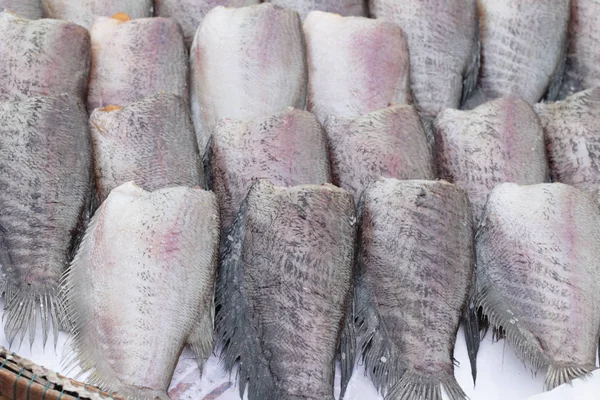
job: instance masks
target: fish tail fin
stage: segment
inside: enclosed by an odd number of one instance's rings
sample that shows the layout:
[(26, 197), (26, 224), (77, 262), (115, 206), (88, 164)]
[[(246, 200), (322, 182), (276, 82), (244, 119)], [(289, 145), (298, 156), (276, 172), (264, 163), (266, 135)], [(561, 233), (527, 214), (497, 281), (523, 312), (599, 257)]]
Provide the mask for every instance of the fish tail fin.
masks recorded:
[(590, 375), (596, 368), (594, 365), (572, 365), (550, 364), (546, 376), (544, 384), (545, 390), (551, 390), (556, 387), (569, 382), (577, 378), (586, 377)]
[(442, 389), (443, 388), (449, 400), (466, 400), (468, 398), (452, 374), (443, 379), (439, 379), (435, 377), (427, 376), (410, 372), (406, 372), (402, 377), (393, 387), (390, 391), (384, 398), (386, 400), (419, 400), (423, 399), (432, 400), (443, 400)]
[(344, 327), (342, 333), (340, 343), (341, 373), (341, 390), (339, 399), (343, 400), (349, 382), (352, 376), (356, 357), (356, 339), (354, 327), (354, 313), (353, 302), (351, 301), (344, 323)]
[(214, 342), (213, 338), (214, 316), (214, 308), (211, 301), (210, 309), (203, 313), (202, 318), (197, 323), (188, 339), (188, 344), (196, 357), (200, 371), (202, 371), (202, 367), (212, 352)]
[(474, 386), (476, 384), (477, 374), (477, 356), (480, 344), (480, 327), (477, 313), (477, 309), (474, 304), (469, 304), (463, 318), (463, 322), (466, 345), (470, 363), (473, 382)]

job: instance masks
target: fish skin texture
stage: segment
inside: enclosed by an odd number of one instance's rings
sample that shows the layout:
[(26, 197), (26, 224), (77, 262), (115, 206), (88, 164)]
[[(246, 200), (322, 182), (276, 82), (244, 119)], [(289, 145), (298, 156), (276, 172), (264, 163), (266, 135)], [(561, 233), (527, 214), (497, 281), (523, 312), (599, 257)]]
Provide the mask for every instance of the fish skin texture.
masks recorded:
[(109, 17), (118, 13), (126, 13), (131, 19), (152, 17), (153, 11), (153, 0), (49, 0), (41, 0), (43, 5), (44, 14), (45, 18), (49, 18), (67, 20), (89, 29), (91, 28), (96, 18), (100, 16)]
[(401, 28), (390, 22), (359, 17), (342, 17), (336, 14), (313, 11), (308, 15), (303, 25), (306, 41), (309, 77), (308, 102), (308, 110), (314, 113), (322, 124), (329, 116), (348, 117), (355, 117), (393, 105), (407, 104), (410, 100), (409, 61), (408, 46)]
[[(353, 308), (358, 352), (373, 383), (386, 400), (442, 400), (441, 386), (451, 400), (467, 399), (454, 377), (453, 366), (454, 345), (461, 317), (466, 305), (474, 268), (474, 259), (472, 219), (467, 193), (461, 188), (443, 181), (401, 180), (382, 178), (366, 189), (359, 205), (359, 240), (357, 262), (358, 266)], [(347, 358), (342, 348), (342, 363)]]
[(366, 1), (362, 0), (268, 0), (272, 4), (295, 10), (299, 13), (301, 19), (304, 20), (311, 11), (320, 11), (338, 14), (342, 16), (362, 16), (366, 17), (368, 13)]
[(247, 388), (247, 400), (333, 400), (335, 360), (342, 326), (350, 300), (352, 290), (353, 266), (356, 222), (352, 195), (332, 185), (306, 185), (289, 188), (276, 187), (265, 180), (259, 180), (252, 187), (243, 204), (224, 251), (217, 286), (217, 299), (216, 334), (224, 348), (222, 355), (225, 367), (229, 372), (237, 363), (241, 397)]
[(181, 29), (174, 20), (167, 18), (146, 18), (123, 22), (112, 18), (98, 17), (91, 29), (92, 57), (88, 101), (88, 109), (90, 113), (96, 108), (111, 105), (123, 106), (159, 93), (170, 93), (188, 99), (188, 60)]
[(505, 97), (488, 102), (473, 110), (463, 111), (449, 109), (439, 114), (433, 125), (435, 138), (435, 155), (439, 177), (466, 189), (470, 197), (475, 227), (478, 222), (489, 194), (498, 183), (513, 182), (524, 184), (544, 183), (550, 179), (546, 156), (543, 131), (537, 116), (530, 105), (520, 99), (512, 97)]
[(331, 177), (326, 138), (322, 128), (311, 113), (290, 108), (278, 114), (266, 117), (259, 117), (247, 123), (225, 119), (216, 127), (209, 145), (208, 166), (211, 187), (219, 199), (223, 232), (227, 232), (233, 223), (236, 215), (251, 186), (256, 179), (267, 179), (274, 184), (282, 186), (294, 186), (304, 184), (321, 184), (331, 182)]
[(0, 35), (2, 42), (0, 49), (0, 101), (19, 101), (38, 96), (57, 96), (65, 93), (86, 100), (90, 63), (90, 36), (86, 29), (68, 22), (55, 20), (28, 20), (7, 12), (0, 12)]
[(100, 202), (104, 200), (114, 188), (126, 182), (133, 181), (144, 190), (153, 191), (164, 187), (183, 186), (205, 186), (205, 182), (193, 127), (187, 103), (183, 98), (170, 94), (159, 94), (129, 105), (120, 110), (108, 111), (97, 109), (91, 114), (89, 123), (94, 151), (96, 187)]
[(466, 98), (475, 85), (479, 69), (478, 25), (476, 7), (476, 0), (369, 0), (370, 13), (375, 17), (398, 23), (406, 35), (410, 54), (411, 84), (415, 101), (421, 110), (422, 116), (430, 120), (445, 108), (459, 108), (462, 99)]
[(154, 4), (156, 9), (156, 15), (160, 17), (169, 17), (174, 19), (181, 25), (183, 32), (186, 45), (190, 49), (197, 30), (200, 26), (206, 14), (212, 9), (217, 6), (234, 7), (241, 7), (259, 4), (261, 0), (154, 0)]
[(42, 8), (40, 0), (0, 0), (0, 11), (7, 10), (16, 14), (24, 18), (33, 20), (42, 18)]
[(482, 62), (478, 84), (474, 99), (468, 101), (467, 108), (472, 108), (487, 100), (505, 96), (517, 96), (531, 104), (538, 102), (544, 97), (551, 101), (556, 98), (560, 89), (565, 63), (569, 15), (569, 0), (509, 0), (505, 1), (489, 0), (477, 0), (480, 23), (481, 56)]
[(180, 355), (185, 345), (190, 345), (197, 357), (200, 368), (213, 349), (213, 300), (219, 240), (219, 221), (217, 200), (213, 193), (198, 188), (176, 187), (147, 192), (129, 181), (113, 190), (92, 219), (81, 246), (60, 288), (67, 300), (68, 314), (73, 317), (73, 331), (75, 335), (73, 351), (65, 360), (66, 364), (77, 363), (83, 370), (91, 373), (88, 382), (132, 399), (168, 399), (167, 390)]
[(596, 0), (571, 0), (571, 17), (569, 27), (569, 42), (564, 76), (559, 99), (563, 99), (570, 95), (583, 90), (600, 86), (600, 2)]
[(551, 178), (553, 182), (559, 182), (571, 185), (598, 198), (600, 192), (600, 88), (594, 88), (571, 95), (564, 100), (552, 103), (537, 103), (534, 108), (539, 117), (544, 131)]
[(289, 107), (304, 109), (306, 102), (307, 73), (304, 40), (300, 21), (297, 13), (268, 3), (240, 8), (216, 7), (208, 13), (197, 32), (190, 52), (191, 72), (191, 98), (192, 114), (200, 149), (202, 153), (215, 126), (222, 118), (230, 118), (245, 122), (260, 116), (275, 114)]
[(325, 130), (327, 134), (332, 170), (333, 183), (353, 194), (356, 203), (366, 187), (381, 177), (394, 178), (402, 180), (416, 179), (435, 180), (435, 171), (432, 155), (428, 146), (426, 134), (419, 118), (419, 114), (414, 106), (400, 105), (383, 109), (355, 118), (330, 117), (325, 124)]
[(86, 216), (90, 211), (92, 196), (92, 150), (87, 123), (87, 115), (82, 102), (73, 96), (62, 95), (54, 97), (35, 97), (25, 101), (0, 103), (0, 189), (0, 258), (3, 272), (6, 276), (6, 307), (4, 317), (4, 329), (10, 343), (20, 334), (21, 342), (28, 329), (30, 343), (35, 339), (36, 318), (41, 317), (45, 345), (51, 322), (54, 329), (55, 344), (58, 337), (58, 330), (63, 314), (63, 308), (57, 293), (60, 279), (72, 256), (79, 232), (83, 230)]
[(600, 223), (600, 212), (594, 198), (570, 186), (558, 183), (521, 186), (510, 182), (497, 186), (490, 196), (476, 238), (477, 268), (477, 303), (493, 327), (501, 326), (508, 341), (514, 348), (518, 356), (530, 365), (533, 371), (548, 367), (544, 388), (549, 390), (574, 378), (584, 376), (595, 369), (596, 349), (600, 332), (599, 270), (597, 261), (600, 257), (600, 234), (597, 228)]

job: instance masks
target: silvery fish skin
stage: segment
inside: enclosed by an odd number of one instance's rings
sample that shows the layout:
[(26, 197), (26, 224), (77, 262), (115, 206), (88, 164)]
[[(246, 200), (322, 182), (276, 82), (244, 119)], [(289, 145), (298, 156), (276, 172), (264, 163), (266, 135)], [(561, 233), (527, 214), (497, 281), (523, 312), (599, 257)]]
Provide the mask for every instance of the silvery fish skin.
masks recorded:
[(472, 108), (487, 100), (505, 96), (518, 96), (532, 105), (544, 97), (554, 101), (560, 89), (565, 63), (569, 15), (569, 0), (509, 0), (505, 1), (489, 0), (477, 0), (480, 22), (481, 57), (482, 62), (477, 91), (467, 104), (467, 108)]
[(410, 101), (409, 62), (408, 46), (401, 28), (390, 22), (359, 17), (342, 17), (336, 14), (313, 11), (308, 16), (303, 24), (306, 41), (309, 75), (308, 110), (314, 113), (322, 124), (329, 116), (348, 117), (356, 117), (392, 105), (406, 104)]
[(147, 18), (132, 20), (98, 17), (91, 29), (92, 57), (88, 101), (88, 110), (111, 105), (123, 106), (159, 93), (170, 93), (188, 99), (188, 66), (187, 53), (183, 40), (181, 29), (174, 20), (166, 18)]
[(253, 186), (243, 204), (232, 232), (227, 239), (217, 285), (217, 303), (220, 308), (216, 318), (216, 334), (224, 347), (222, 356), (226, 369), (230, 371), (239, 362), (238, 372), (241, 397), (247, 387), (247, 400), (333, 400), (335, 360), (342, 326), (349, 303), (352, 290), (355, 223), (354, 203), (350, 194), (332, 185), (307, 185), (290, 188), (277, 187), (264, 180), (259, 180)]
[(89, 123), (93, 144), (95, 164), (96, 190), (101, 202), (107, 197), (111, 190), (126, 182), (133, 181), (143, 189), (151, 191), (166, 187), (179, 186), (205, 186), (203, 173), (195, 136), (187, 102), (183, 98), (170, 94), (159, 94), (124, 107), (110, 107), (97, 109), (91, 114)]
[(185, 41), (188, 48), (192, 45), (195, 33), (201, 24), (206, 14), (212, 9), (217, 6), (234, 7), (241, 7), (259, 4), (261, 0), (154, 0), (154, 4), (156, 9), (156, 15), (160, 17), (169, 17), (174, 19), (181, 25), (183, 32)]
[(63, 316), (63, 308), (57, 294), (60, 279), (69, 262), (92, 206), (92, 149), (87, 122), (87, 114), (82, 102), (73, 96), (62, 95), (54, 97), (35, 97), (25, 101), (0, 103), (0, 189), (0, 262), (6, 277), (6, 307), (4, 313), (4, 325), (7, 338), (12, 343), (19, 333), (21, 342), (29, 329), (29, 341), (34, 341), (37, 317), (41, 317), (45, 345), (51, 321), (54, 329), (55, 344), (58, 337), (58, 328)]
[(399, 24), (406, 36), (410, 52), (411, 84), (416, 103), (426, 119), (431, 120), (440, 112), (447, 108), (459, 108), (462, 99), (466, 98), (475, 85), (479, 69), (478, 25), (476, 7), (476, 0), (369, 0), (370, 13), (377, 18), (382, 18)]
[(493, 327), (502, 327), (505, 336), (520, 357), (536, 371), (548, 367), (545, 384), (547, 390), (587, 374), (595, 369), (596, 351), (600, 330), (600, 299), (598, 294), (600, 247), (600, 234), (597, 228), (600, 223), (600, 214), (597, 204), (592, 197), (570, 186), (558, 183), (521, 186), (509, 182), (498, 186), (490, 195), (482, 222), (476, 237), (477, 267), (476, 303)]
[(56, 96), (65, 93), (86, 100), (90, 64), (90, 37), (87, 30), (74, 24), (63, 21), (51, 20), (27, 20), (8, 12), (0, 12), (0, 35), (2, 42), (0, 49), (0, 101), (18, 101), (37, 96)]
[(514, 182), (522, 184), (533, 184), (547, 182), (549, 178), (549, 171), (546, 158), (543, 130), (535, 112), (529, 104), (517, 98), (505, 97), (488, 102), (471, 111), (447, 110), (439, 114), (433, 125), (435, 140), (435, 154), (439, 177), (466, 189), (469, 195), (475, 225), (477, 225), (489, 194), (496, 185), (505, 182)]
[(355, 118), (329, 117), (325, 125), (329, 146), (333, 183), (353, 194), (356, 203), (366, 187), (381, 177), (394, 178), (403, 180), (414, 179), (434, 180), (435, 176), (433, 160), (424, 130), (415, 107), (406, 105), (402, 106), (394, 106), (380, 110)]
[(99, 16), (109, 17), (118, 13), (125, 13), (132, 18), (147, 18), (152, 17), (153, 11), (153, 4), (152, 0), (50, 0), (41, 0), (43, 5), (45, 18), (49, 18), (67, 20), (82, 26), (88, 29), (92, 26), (96, 18)]
[(568, 97), (563, 101), (536, 104), (534, 108), (540, 119), (544, 132), (552, 181), (571, 185), (596, 197), (600, 196), (600, 88), (596, 88), (577, 93)]
[(312, 11), (320, 11), (338, 14), (342, 16), (368, 16), (366, 0), (268, 0), (272, 4), (295, 10), (299, 13), (301, 19), (305, 19), (308, 14)]
[(42, 8), (39, 0), (0, 0), (0, 11), (7, 10), (27, 19), (38, 19), (42, 18)]
[(309, 112), (293, 109), (289, 109), (279, 114), (257, 118), (247, 123), (225, 119), (216, 127), (209, 145), (208, 166), (211, 187), (219, 198), (223, 231), (227, 232), (233, 223), (236, 215), (254, 180), (264, 178), (277, 185), (288, 186), (329, 183), (331, 179), (326, 137), (315, 117)]
[[(467, 399), (465, 394), (455, 379), (453, 369), (453, 352), (460, 320), (466, 305), (474, 267), (473, 232), (468, 198), (465, 190), (444, 181), (400, 180), (382, 178), (366, 190), (359, 206), (359, 228), (358, 267), (353, 308), (358, 351), (374, 384), (386, 400), (442, 400), (441, 387), (451, 400)], [(342, 364), (346, 360), (353, 361), (352, 357), (342, 347)]]
[(89, 382), (131, 399), (168, 399), (167, 390), (177, 362), (184, 347), (189, 344), (197, 357), (200, 366), (211, 353), (213, 342), (213, 301), (219, 238), (218, 203), (213, 193), (198, 188), (176, 187), (147, 192), (130, 182), (115, 188), (92, 219), (75, 258), (63, 281), (61, 289), (67, 300), (68, 315), (72, 318), (75, 336), (73, 351), (66, 360), (67, 365), (75, 362), (85, 371), (91, 371)]
[(569, 27), (569, 42), (564, 77), (559, 98), (562, 99), (579, 91), (600, 86), (600, 53), (599, 49), (600, 43), (600, 2), (596, 0), (571, 0), (571, 17)]
[(191, 70), (191, 98), (192, 114), (200, 149), (204, 149), (215, 126), (224, 117), (246, 122), (254, 118), (283, 111), (288, 107), (304, 109), (306, 100), (307, 71), (303, 36), (300, 21), (296, 12), (265, 3), (259, 5), (240, 8), (217, 7), (208, 13), (197, 32), (190, 52)]

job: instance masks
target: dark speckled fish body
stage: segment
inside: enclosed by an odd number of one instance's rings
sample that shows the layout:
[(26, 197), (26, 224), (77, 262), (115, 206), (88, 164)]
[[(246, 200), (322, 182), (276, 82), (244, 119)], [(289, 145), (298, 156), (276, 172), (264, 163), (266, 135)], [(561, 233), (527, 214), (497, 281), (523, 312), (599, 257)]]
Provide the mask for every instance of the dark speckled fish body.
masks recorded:
[(403, 180), (414, 179), (435, 180), (433, 160), (427, 141), (426, 135), (415, 107), (406, 105), (401, 105), (378, 110), (356, 118), (329, 117), (325, 124), (332, 167), (332, 182), (352, 193), (357, 203), (364, 189), (380, 177), (394, 178)]
[(125, 13), (132, 18), (143, 18), (152, 17), (153, 5), (152, 0), (52, 0), (37, 0), (42, 2), (45, 17), (57, 19), (67, 20), (89, 29), (92, 25), (96, 17), (100, 16), (109, 17), (118, 13)]
[(45, 19), (41, 20), (28, 20), (7, 12), (0, 12), (0, 35), (2, 42), (0, 49), (0, 100), (24, 100), (32, 96), (60, 95), (64, 93), (86, 100), (90, 64), (90, 36), (87, 30), (74, 24), (63, 21)]
[(156, 8), (156, 15), (162, 17), (169, 17), (175, 19), (181, 26), (183, 31), (186, 44), (188, 48), (191, 46), (195, 34), (202, 22), (206, 14), (213, 8), (217, 6), (234, 7), (241, 7), (259, 4), (261, 0), (155, 0), (154, 4)]
[(514, 182), (524, 184), (542, 183), (548, 181), (549, 174), (546, 157), (543, 131), (535, 112), (529, 104), (517, 98), (509, 97), (494, 100), (484, 104), (471, 111), (447, 110), (439, 114), (433, 125), (435, 138), (435, 154), (439, 177), (466, 189), (469, 194), (475, 225), (478, 222), (489, 194), (496, 185), (503, 182)]
[(267, 179), (276, 185), (291, 186), (306, 184), (321, 184), (330, 182), (330, 168), (325, 135), (322, 128), (311, 113), (290, 108), (279, 114), (257, 118), (247, 123), (225, 119), (216, 127), (209, 148), (209, 171), (211, 187), (218, 196), (221, 206), (222, 220), (224, 232), (228, 231), (236, 215), (254, 180), (259, 179)]
[(152, 191), (162, 188), (177, 186), (205, 186), (195, 135), (189, 112), (189, 108), (185, 100), (177, 96), (169, 94), (159, 94), (121, 108), (96, 109), (90, 116), (90, 128), (93, 142), (95, 166), (96, 187), (100, 202), (104, 200), (112, 189), (126, 182), (133, 181), (145, 190)]
[(553, 101), (559, 93), (563, 75), (567, 48), (568, 26), (570, 13), (569, 0), (542, 0), (538, 1), (524, 0), (477, 0), (480, 24), (481, 57), (482, 62), (477, 90), (467, 106), (472, 108), (487, 100), (505, 96), (518, 96), (532, 105), (544, 97)]
[(240, 394), (247, 388), (248, 400), (333, 400), (335, 360), (341, 330), (352, 289), (355, 225), (354, 203), (350, 194), (332, 185), (306, 185), (289, 188), (276, 187), (264, 179), (254, 184), (242, 206), (234, 227), (227, 240), (217, 287), (217, 301), (219, 309), (216, 319), (216, 332), (224, 347), (223, 356), (226, 368), (231, 370), (239, 360)]
[(0, 0), (0, 11), (7, 10), (16, 14), (24, 18), (31, 19), (37, 19), (42, 18), (42, 11), (41, 0)]
[(552, 103), (539, 103), (534, 106), (544, 130), (552, 181), (565, 183), (576, 187), (597, 197), (600, 193), (600, 87), (573, 94), (563, 101)]
[[(453, 351), (460, 319), (466, 304), (474, 267), (473, 235), (468, 197), (464, 189), (443, 181), (401, 181), (394, 179), (382, 178), (366, 189), (359, 205), (359, 230), (358, 267), (353, 308), (358, 351), (365, 364), (367, 372), (386, 400), (441, 400), (442, 386), (451, 400), (467, 399), (453, 376)], [(351, 357), (342, 350), (342, 362)]]
[(367, 16), (367, 5), (365, 0), (268, 0), (273, 4), (292, 9), (298, 12), (301, 18), (304, 19), (312, 11), (320, 11), (338, 14), (344, 16)]
[(569, 44), (563, 82), (559, 98), (563, 98), (579, 91), (600, 86), (600, 2), (596, 0), (571, 0), (571, 16), (569, 28)]
[(92, 187), (92, 151), (85, 109), (81, 101), (72, 96), (62, 95), (54, 97), (35, 97), (26, 101), (0, 103), (0, 193), (0, 253), (4, 252), (2, 264), (3, 271), (6, 275), (6, 308), (4, 312), (4, 322), (6, 335), (10, 342), (21, 333), (21, 341), (28, 328), (31, 343), (34, 339), (37, 316), (41, 315), (44, 343), (47, 338), (51, 320), (57, 341), (57, 329), (62, 317), (62, 308), (57, 295), (59, 281), (69, 262), (76, 245), (77, 236), (83, 228), (89, 210)]
[(96, 108), (111, 105), (124, 106), (133, 102), (161, 93), (169, 93), (188, 99), (188, 60), (181, 29), (174, 20), (167, 18), (144, 18), (124, 21), (116, 18), (98, 17), (91, 28), (92, 60), (87, 104), (90, 112)]
[(510, 182), (497, 186), (490, 196), (476, 237), (477, 267), (477, 303), (494, 328), (502, 327), (505, 336), (520, 357), (536, 371), (547, 367), (545, 386), (547, 390), (589, 373), (596, 368), (596, 351), (600, 330), (600, 292), (598, 288), (600, 280), (600, 234), (598, 230), (600, 215), (597, 204), (591, 196), (570, 186), (558, 183), (521, 186)]

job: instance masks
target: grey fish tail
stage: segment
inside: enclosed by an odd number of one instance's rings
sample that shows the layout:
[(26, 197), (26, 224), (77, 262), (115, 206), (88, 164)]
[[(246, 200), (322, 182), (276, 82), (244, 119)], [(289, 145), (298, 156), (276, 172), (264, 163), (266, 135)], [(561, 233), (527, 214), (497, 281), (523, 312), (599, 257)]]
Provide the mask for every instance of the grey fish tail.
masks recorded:
[(467, 400), (468, 398), (452, 374), (444, 379), (439, 379), (410, 372), (406, 372), (402, 377), (393, 387), (383, 400), (442, 400), (442, 386), (449, 400)]
[(594, 365), (571, 365), (549, 364), (544, 384), (544, 389), (548, 391), (554, 389), (554, 388), (563, 384), (568, 383), (575, 379), (588, 377), (596, 368)]

